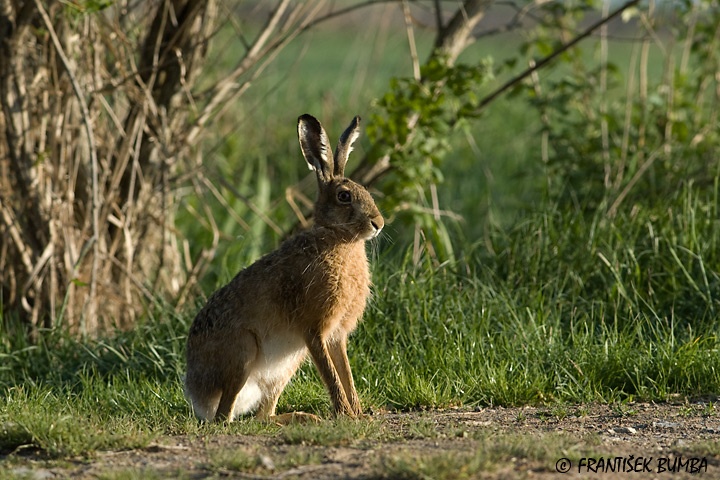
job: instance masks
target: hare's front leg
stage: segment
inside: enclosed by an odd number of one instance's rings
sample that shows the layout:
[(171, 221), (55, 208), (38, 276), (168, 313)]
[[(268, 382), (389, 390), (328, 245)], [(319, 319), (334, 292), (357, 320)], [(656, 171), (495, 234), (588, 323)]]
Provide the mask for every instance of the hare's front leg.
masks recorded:
[(355, 415), (362, 416), (362, 409), (355, 386), (347, 354), (347, 343), (348, 337), (346, 332), (336, 332), (328, 341), (328, 348), (331, 358), (341, 382), (345, 393), (351, 408)]
[(322, 338), (322, 335), (318, 332), (309, 332), (306, 339), (306, 344), (316, 366), (327, 388), (333, 404), (335, 414), (340, 415), (344, 414), (352, 417), (356, 416), (355, 412), (347, 398), (339, 375), (331, 358), (327, 340)]

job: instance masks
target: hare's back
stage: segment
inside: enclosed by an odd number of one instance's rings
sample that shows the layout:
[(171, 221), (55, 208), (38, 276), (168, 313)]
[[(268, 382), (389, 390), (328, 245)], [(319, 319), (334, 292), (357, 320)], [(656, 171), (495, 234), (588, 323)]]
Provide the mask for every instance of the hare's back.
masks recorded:
[(190, 337), (197, 335), (231, 335), (233, 330), (250, 328), (259, 323), (263, 319), (274, 318), (278, 316), (276, 301), (276, 286), (266, 280), (273, 275), (257, 275), (255, 265), (251, 265), (240, 273), (229, 283), (211, 295), (206, 304), (196, 315), (189, 333)]

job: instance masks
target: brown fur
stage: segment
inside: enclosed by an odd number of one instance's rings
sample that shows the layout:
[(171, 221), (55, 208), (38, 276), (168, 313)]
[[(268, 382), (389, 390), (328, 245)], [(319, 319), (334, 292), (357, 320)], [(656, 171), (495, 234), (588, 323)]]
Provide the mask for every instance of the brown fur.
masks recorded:
[(384, 221), (367, 190), (343, 176), (346, 161), (359, 130), (359, 117), (355, 118), (341, 137), (335, 156), (328, 148), (328, 138), (320, 123), (308, 114), (298, 119), (299, 140), (306, 162), (317, 173), (319, 193), (314, 212), (315, 226), (287, 240), (275, 251), (266, 255), (242, 271), (228, 284), (213, 294), (193, 322), (187, 341), (187, 370), (185, 391), (199, 417), (208, 420), (215, 418), (231, 420), (238, 414), (254, 410), (259, 418), (274, 418), (278, 397), (309, 351), (330, 395), (335, 413), (356, 416), (363, 414), (347, 358), (347, 340), (361, 318), (370, 290), (370, 276), (364, 242), (380, 233)]

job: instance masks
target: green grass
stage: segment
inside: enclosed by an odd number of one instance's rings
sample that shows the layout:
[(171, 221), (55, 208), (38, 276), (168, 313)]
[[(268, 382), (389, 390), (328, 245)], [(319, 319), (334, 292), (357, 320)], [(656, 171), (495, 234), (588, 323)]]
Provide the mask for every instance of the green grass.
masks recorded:
[[(547, 213), (533, 215), (512, 230), (492, 233), (494, 255), (469, 244), (456, 264), (436, 265), (428, 255), (413, 265), (408, 252), (396, 244), (374, 254), (375, 291), (364, 320), (351, 341), (350, 357), (365, 408), (419, 409), (460, 405), (504, 405), (664, 400), (675, 394), (698, 396), (720, 391), (720, 337), (716, 320), (720, 290), (718, 241), (720, 237), (715, 194), (704, 196), (686, 186), (660, 210), (636, 213), (633, 218), (621, 216), (613, 220)], [(225, 428), (196, 423), (182, 395), (181, 378), (184, 368), (184, 338), (193, 314), (161, 309), (134, 330), (96, 341), (72, 339), (60, 332), (46, 332), (34, 346), (4, 329), (0, 341), (0, 449), (7, 452), (30, 443), (51, 455), (75, 455), (94, 450), (143, 446), (162, 434), (210, 434)], [(330, 414), (327, 396), (311, 364), (304, 366), (281, 398), (280, 409)], [(341, 429), (315, 432), (312, 428), (289, 428), (283, 434), (288, 443), (316, 442), (337, 444), (374, 435), (372, 426), (351, 423)], [(239, 433), (275, 432), (275, 427), (240, 421), (228, 428)]]

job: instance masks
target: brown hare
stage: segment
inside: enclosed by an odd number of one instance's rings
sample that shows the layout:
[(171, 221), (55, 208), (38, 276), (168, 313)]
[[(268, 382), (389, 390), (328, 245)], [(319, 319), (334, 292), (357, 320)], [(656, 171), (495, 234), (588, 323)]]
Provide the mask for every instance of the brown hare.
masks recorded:
[(187, 370), (185, 390), (197, 416), (204, 420), (221, 419), (232, 421), (236, 416), (255, 411), (258, 418), (283, 422), (309, 415), (300, 413), (274, 416), (279, 396), (309, 352), (329, 392), (335, 414), (353, 416), (363, 415), (347, 356), (347, 340), (363, 313), (371, 286), (365, 242), (379, 234), (385, 222), (367, 189), (343, 176), (344, 169), (353, 144), (359, 134), (360, 117), (355, 117), (340, 138), (335, 154), (329, 148), (329, 138), (318, 120), (307, 114), (298, 118), (298, 136), (303, 156), (317, 177), (319, 192), (314, 210), (314, 226), (288, 239), (281, 246), (238, 273), (227, 285), (215, 292), (194, 319), (187, 341)]

